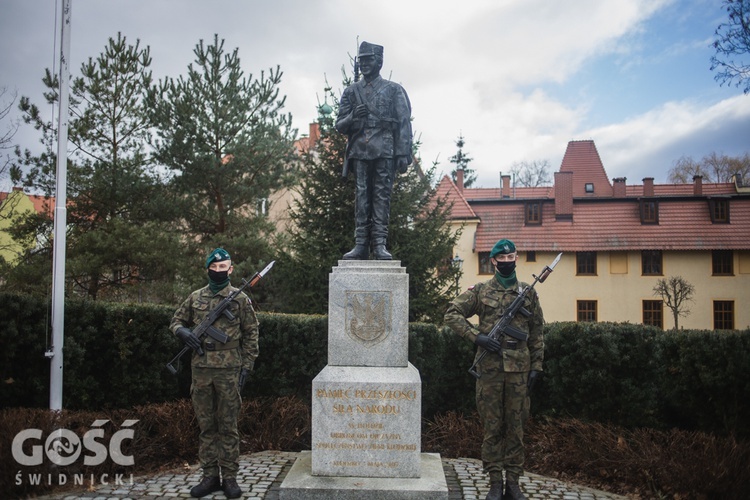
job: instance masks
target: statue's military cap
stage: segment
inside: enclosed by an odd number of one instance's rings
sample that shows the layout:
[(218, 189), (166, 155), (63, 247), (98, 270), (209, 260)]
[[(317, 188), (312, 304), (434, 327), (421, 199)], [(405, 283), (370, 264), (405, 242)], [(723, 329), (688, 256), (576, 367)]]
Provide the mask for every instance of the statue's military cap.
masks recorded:
[(358, 53), (358, 57), (369, 56), (376, 56), (383, 57), (383, 46), (374, 44), (364, 41), (360, 45)]

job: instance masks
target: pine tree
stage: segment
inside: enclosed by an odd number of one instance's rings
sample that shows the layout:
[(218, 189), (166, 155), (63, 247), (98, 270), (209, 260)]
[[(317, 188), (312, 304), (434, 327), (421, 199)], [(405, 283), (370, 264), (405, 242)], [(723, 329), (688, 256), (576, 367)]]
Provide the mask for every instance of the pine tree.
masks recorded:
[[(225, 247), (232, 255), (237, 273), (245, 274), (270, 257), (269, 236), (274, 228), (263, 215), (258, 213), (258, 207), (272, 192), (290, 183), (295, 173), (294, 134), (291, 115), (282, 114), (285, 98), (278, 96), (282, 73), (279, 67), (261, 73), (259, 79), (243, 73), (237, 49), (226, 53), (223, 42), (215, 34), (213, 44), (205, 45), (202, 39), (194, 48), (195, 62), (188, 66), (187, 76), (166, 79), (152, 88), (149, 99), (153, 110), (152, 121), (157, 128), (156, 157), (171, 172), (170, 201), (179, 213), (192, 266), (207, 251), (216, 246)], [(196, 284), (202, 283), (205, 277), (196, 270), (187, 280)]]
[(451, 177), (455, 184), (457, 180), (457, 170), (464, 170), (464, 185), (462, 186), (467, 188), (472, 186), (476, 180), (476, 175), (473, 169), (468, 168), (469, 163), (474, 160), (465, 154), (464, 154), (463, 149), (465, 142), (463, 135), (461, 133), (455, 144), (458, 149), (455, 155), (451, 157), (449, 161), (455, 165), (455, 167), (451, 172)]
[[(160, 180), (152, 169), (146, 151), (150, 130), (143, 99), (151, 82), (149, 47), (128, 44), (125, 37), (118, 33), (117, 40), (110, 38), (103, 52), (81, 66), (81, 76), (74, 79), (71, 88), (69, 137), (72, 151), (68, 164), (68, 225), (66, 259), (66, 276), (73, 284), (72, 291), (78, 291), (92, 298), (143, 298), (144, 294), (157, 298), (163, 295), (163, 290), (147, 292), (156, 282), (168, 282), (174, 271), (173, 261), (163, 248), (174, 248), (177, 240), (166, 230), (165, 207), (161, 205)], [(37, 156), (31, 153), (19, 154), (15, 172), (20, 173), (25, 165), (24, 185), (53, 196), (56, 155), (53, 149), (56, 131), (52, 124), (43, 120), (39, 111), (27, 98), (22, 98), (20, 107), (24, 114), (24, 121), (42, 131), (45, 151)], [(33, 214), (16, 226), (17, 236), (35, 234), (37, 241), (47, 242), (32, 251), (25, 261), (14, 273), (22, 277), (27, 270), (40, 264), (36, 258), (49, 259), (51, 254), (50, 221), (47, 215)], [(48, 70), (44, 82), (49, 90), (44, 96), (50, 105), (58, 102), (58, 81)]]
[(270, 281), (274, 290), (273, 299), (274, 308), (284, 312), (315, 314), (326, 314), (328, 301), (328, 275), (341, 257), (353, 245), (354, 227), (354, 189), (352, 177), (345, 179), (341, 176), (347, 138), (334, 129), (335, 116), (329, 109), (319, 114), (318, 124), (321, 136), (313, 148), (303, 153), (300, 182), (295, 188), (297, 200), (290, 210), (291, 225), (285, 241), (280, 244), (287, 249), (281, 256)]

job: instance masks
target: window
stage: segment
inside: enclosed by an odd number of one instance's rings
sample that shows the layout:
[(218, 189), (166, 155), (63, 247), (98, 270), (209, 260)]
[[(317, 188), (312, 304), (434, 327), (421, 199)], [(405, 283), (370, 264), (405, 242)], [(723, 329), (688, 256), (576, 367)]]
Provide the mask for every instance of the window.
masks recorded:
[(642, 253), (642, 275), (647, 276), (660, 276), (663, 274), (662, 267), (662, 252), (659, 250), (644, 250)]
[(266, 198), (262, 198), (257, 202), (256, 209), (256, 214), (259, 216), (267, 216), (268, 214), (268, 199)]
[(585, 192), (588, 193), (594, 193), (594, 184), (592, 183), (585, 183)]
[(640, 208), (641, 208), (641, 224), (659, 224), (658, 213), (658, 202), (655, 200), (642, 200)]
[(536, 262), (536, 252), (534, 251), (530, 251), (526, 252), (526, 262)]
[(525, 205), (525, 225), (542, 225), (542, 209), (541, 202), (527, 202)]
[(479, 271), (478, 269), (480, 275), (493, 275), (495, 270), (491, 262), (489, 257), (490, 253), (488, 252), (480, 252), (479, 255)]
[(596, 256), (596, 252), (577, 252), (576, 256), (577, 260), (577, 275), (597, 275)]
[(733, 252), (730, 250), (714, 250), (712, 253), (712, 274), (715, 276), (733, 276)]
[(577, 321), (582, 322), (597, 322), (597, 301), (593, 300), (578, 300), (577, 303)]
[(657, 327), (663, 329), (663, 302), (660, 300), (643, 300), (643, 324)]
[(729, 212), (729, 200), (725, 199), (711, 199), (709, 202), (711, 218), (712, 223), (730, 223)]
[(714, 314), (714, 330), (734, 330), (734, 301), (714, 301), (713, 304)]

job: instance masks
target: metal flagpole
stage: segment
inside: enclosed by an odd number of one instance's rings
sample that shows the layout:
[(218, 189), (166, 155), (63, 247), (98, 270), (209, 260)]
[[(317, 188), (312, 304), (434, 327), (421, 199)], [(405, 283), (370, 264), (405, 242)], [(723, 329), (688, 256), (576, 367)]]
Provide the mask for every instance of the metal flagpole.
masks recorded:
[(62, 410), (64, 318), (65, 284), (65, 258), (67, 214), (66, 210), (67, 170), (67, 151), (68, 129), (70, 30), (71, 24), (71, 0), (61, 0), (60, 31), (61, 36), (59, 82), (60, 86), (58, 124), (58, 137), (54, 223), (53, 258), (52, 323), (52, 347), (45, 355), (50, 358), (50, 410)]

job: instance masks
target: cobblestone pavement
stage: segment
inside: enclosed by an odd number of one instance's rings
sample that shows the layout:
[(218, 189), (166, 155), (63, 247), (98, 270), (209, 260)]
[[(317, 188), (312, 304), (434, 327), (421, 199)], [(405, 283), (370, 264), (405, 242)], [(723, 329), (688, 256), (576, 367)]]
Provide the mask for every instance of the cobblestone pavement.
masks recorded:
[[(125, 476), (119, 481), (111, 479), (91, 490), (74, 492), (73, 490), (61, 494), (45, 496), (38, 498), (72, 500), (81, 498), (102, 500), (125, 499), (190, 498), (189, 489), (200, 481), (201, 476), (197, 466), (192, 466), (189, 470), (164, 473), (155, 476), (135, 477)], [(243, 500), (278, 500), (279, 486), (296, 459), (298, 453), (266, 451), (242, 456), (237, 480), (243, 491)], [(481, 460), (461, 458), (457, 459), (443, 459), (443, 465), (449, 490), (449, 500), (483, 500), (489, 489), (488, 477), (482, 472)], [(625, 499), (625, 497), (572, 484), (534, 474), (528, 473), (519, 479), (521, 488), (529, 500), (544, 499), (581, 500), (602, 500)], [(218, 492), (208, 498), (224, 499), (223, 493)]]

